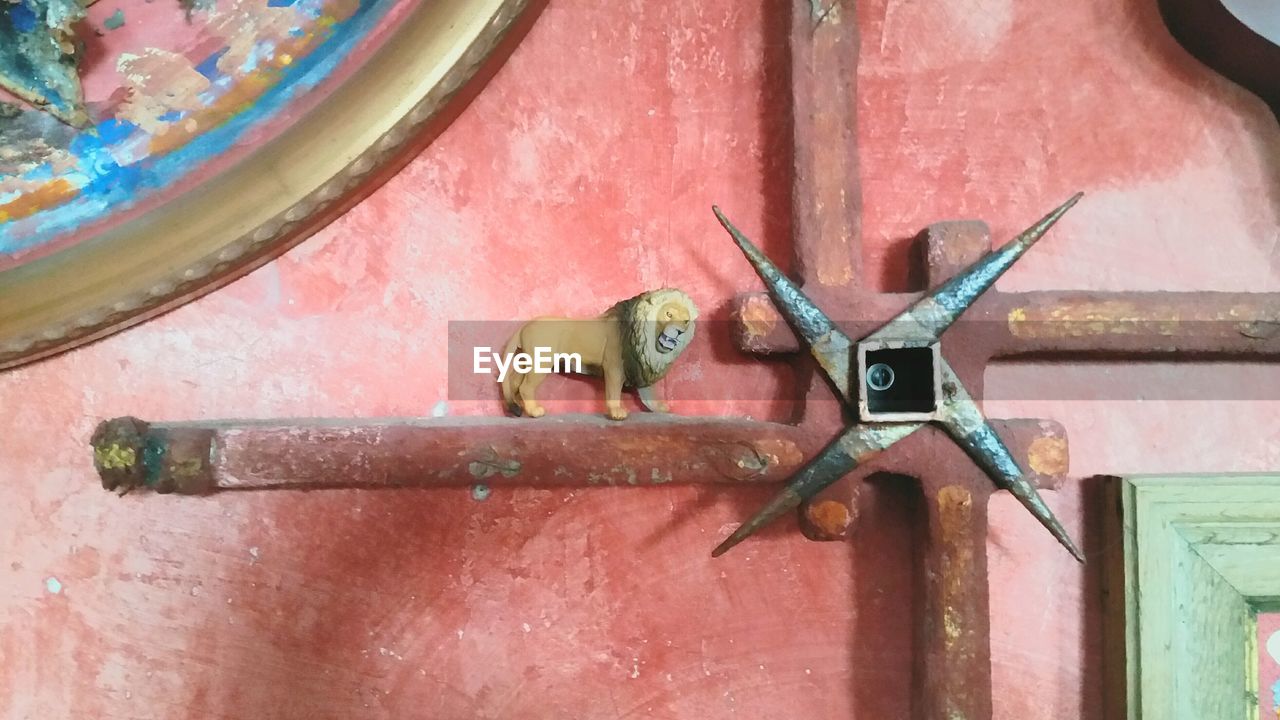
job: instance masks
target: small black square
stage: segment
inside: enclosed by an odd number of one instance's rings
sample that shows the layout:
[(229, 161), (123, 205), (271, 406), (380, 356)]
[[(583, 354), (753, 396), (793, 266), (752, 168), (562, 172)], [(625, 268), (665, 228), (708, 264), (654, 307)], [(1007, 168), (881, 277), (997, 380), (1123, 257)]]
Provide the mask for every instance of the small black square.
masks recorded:
[(936, 399), (934, 395), (934, 353), (932, 347), (909, 347), (869, 350), (865, 351), (865, 382), (862, 390), (865, 395), (867, 411), (872, 414), (891, 413), (932, 413), (936, 408)]

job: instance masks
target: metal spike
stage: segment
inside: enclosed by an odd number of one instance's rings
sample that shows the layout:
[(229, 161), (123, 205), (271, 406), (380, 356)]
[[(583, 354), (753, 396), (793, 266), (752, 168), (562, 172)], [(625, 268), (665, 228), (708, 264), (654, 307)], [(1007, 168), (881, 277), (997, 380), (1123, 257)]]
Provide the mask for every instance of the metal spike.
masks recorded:
[(1084, 562), (1083, 554), (1031, 484), (1004, 443), (986, 419), (947, 363), (943, 361), (941, 369), (944, 392), (943, 413), (938, 422), (966, 452), (993, 480), (998, 487), (1009, 490), (1030, 513), (1080, 562)]
[(851, 349), (854, 342), (830, 320), (822, 310), (807, 297), (795, 283), (785, 276), (777, 266), (728, 220), (717, 206), (713, 206), (713, 211), (721, 224), (732, 237), (764, 283), (778, 310), (798, 334), (847, 403), (855, 402), (850, 387)]
[(712, 557), (718, 557), (798, 505), (804, 500), (833, 483), (857, 465), (857, 461), (847, 453), (838, 438), (826, 447), (803, 467), (774, 498), (751, 518), (740, 526), (712, 551)]
[(920, 428), (921, 423), (887, 423), (875, 425), (856, 425), (850, 427), (799, 470), (783, 490), (749, 520), (740, 526), (712, 552), (712, 557), (718, 557), (782, 515), (827, 487), (861, 463)]
[[(866, 339), (894, 338), (933, 342), (1083, 196), (1079, 192), (1005, 246), (986, 255), (956, 277), (931, 292)], [(999, 487), (1008, 490), (1082, 563), (1083, 555), (1033, 487), (947, 363), (941, 362), (943, 395), (937, 421)], [(847, 404), (855, 402), (850, 387), (850, 359), (853, 342), (789, 279), (713, 205), (714, 213), (759, 274), (779, 310), (806, 344)], [(799, 471), (778, 496), (716, 548), (712, 556), (718, 556), (830, 484), (868, 458), (918, 429), (920, 423), (880, 423), (852, 426)]]
[(908, 322), (913, 335), (935, 341), (948, 328), (984, 293), (1082, 197), (1084, 193), (1078, 192), (1067, 201), (1046, 215), (1007, 244), (990, 252), (948, 281), (929, 292), (900, 315), (870, 337), (901, 334), (904, 320)]

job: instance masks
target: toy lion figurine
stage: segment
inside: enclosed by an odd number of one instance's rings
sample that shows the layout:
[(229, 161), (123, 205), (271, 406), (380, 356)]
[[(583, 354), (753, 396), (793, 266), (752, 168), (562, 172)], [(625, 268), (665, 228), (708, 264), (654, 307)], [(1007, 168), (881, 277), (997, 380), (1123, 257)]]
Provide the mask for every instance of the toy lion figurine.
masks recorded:
[[(654, 385), (663, 378), (693, 338), (698, 310), (688, 295), (677, 289), (664, 288), (647, 292), (617, 303), (598, 318), (584, 319), (541, 317), (527, 323), (506, 343), (505, 352), (510, 359), (517, 351), (574, 354), (580, 357), (580, 372), (603, 376), (605, 384), (605, 401), (608, 417), (615, 420), (625, 419), (629, 412), (622, 406), (621, 393), (624, 388), (635, 388), (643, 404), (652, 412), (667, 412), (667, 406), (656, 395)], [(517, 372), (513, 369), (501, 380), (503, 399), (509, 410), (536, 418), (545, 414), (545, 410), (536, 400), (536, 390), (548, 373), (535, 371)]]

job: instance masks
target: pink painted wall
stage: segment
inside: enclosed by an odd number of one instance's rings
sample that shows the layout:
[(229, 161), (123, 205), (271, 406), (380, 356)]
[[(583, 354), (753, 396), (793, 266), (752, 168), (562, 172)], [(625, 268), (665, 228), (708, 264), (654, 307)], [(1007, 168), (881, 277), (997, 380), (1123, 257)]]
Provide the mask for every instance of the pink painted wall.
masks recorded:
[[(783, 100), (784, 4), (707, 0), (696, 4), (554, 2), (493, 84), (429, 150), (366, 202), (278, 261), (210, 297), (94, 346), (0, 376), (0, 474), (9, 497), (0, 506), (0, 705), (5, 717), (900, 718), (910, 703), (902, 578), (861, 566), (847, 545), (812, 545), (787, 525), (712, 563), (707, 550), (767, 493), (706, 488), (515, 490), (475, 503), (466, 491), (240, 494), (198, 499), (106, 495), (95, 483), (85, 441), (99, 419), (125, 413), (155, 419), (496, 413), (495, 403), (448, 401), (444, 371), (446, 322), (598, 311), (620, 297), (667, 283), (685, 287), (714, 319), (734, 293), (757, 286), (707, 210), (716, 201), (775, 255), (786, 254), (786, 140), (775, 110)], [(983, 217), (1003, 239), (1078, 188), (1087, 198), (1001, 284), (1008, 289), (1052, 288), (1280, 290), (1276, 251), (1280, 198), (1280, 129), (1262, 104), (1199, 66), (1165, 35), (1151, 1), (864, 3), (858, 9), (864, 37), (859, 114), (869, 286), (904, 288), (906, 237), (939, 218)], [(1280, 468), (1280, 373), (1271, 369), (1149, 367), (1164, 384), (1125, 401), (1101, 399), (1114, 366), (1040, 367), (1021, 364), (988, 371), (991, 414), (1055, 417), (1069, 428), (1073, 473), (1261, 470)], [(1096, 565), (1079, 569), (1011, 499), (995, 499), (990, 541), (996, 717), (1006, 720), (1099, 718), (1100, 664)], [(676, 412), (783, 417), (786, 373), (733, 352), (724, 338), (703, 338), (666, 385)], [(1098, 522), (1084, 516), (1092, 485), (1074, 481), (1048, 500), (1095, 554)], [(551, 412), (597, 408), (593, 385), (548, 382)], [(1219, 402), (1215, 383), (1249, 381), (1268, 398)], [(693, 400), (747, 385), (763, 388), (759, 400)], [(1193, 390), (1187, 400), (1164, 400), (1167, 386)], [(1065, 392), (1030, 396), (1045, 380)]]
[(1259, 680), (1259, 701), (1262, 720), (1280, 719), (1280, 613), (1263, 613), (1258, 616)]

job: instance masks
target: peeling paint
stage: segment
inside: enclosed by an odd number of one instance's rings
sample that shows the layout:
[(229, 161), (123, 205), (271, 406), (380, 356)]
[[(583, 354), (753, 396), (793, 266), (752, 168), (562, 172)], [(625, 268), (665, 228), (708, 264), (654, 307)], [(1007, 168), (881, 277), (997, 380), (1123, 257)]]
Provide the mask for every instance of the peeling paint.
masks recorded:
[(179, 186), (179, 180), (202, 173), (213, 159), (247, 151), (271, 136), (270, 132), (245, 144), (246, 133), (273, 122), (296, 99), (331, 76), (395, 4), (386, 0), (301, 0), (285, 5), (238, 0), (220, 4), (192, 19), (199, 29), (185, 48), (145, 47), (120, 55), (116, 65), (120, 79), (121, 96), (95, 108), (96, 123), (86, 131), (67, 135), (9, 132), (14, 123), (28, 125), (43, 114), (27, 109), (16, 119), (0, 119), (0, 169), (14, 157), (52, 156), (56, 163), (25, 161), (16, 173), (0, 172), (0, 265), (5, 255), (28, 251), (58, 240), (68, 233)]
[(489, 449), (480, 458), (469, 463), (468, 470), (471, 475), (478, 479), (489, 478), (499, 474), (505, 478), (511, 478), (518, 474), (522, 466), (520, 461), (513, 459), (503, 459), (498, 456), (496, 451)]
[(107, 446), (94, 448), (95, 463), (106, 470), (127, 469), (133, 467), (137, 459), (135, 450), (131, 447), (122, 447), (117, 444), (113, 443)]
[(751, 296), (743, 305), (740, 310), (740, 318), (746, 334), (750, 338), (757, 338), (767, 336), (776, 326), (779, 319), (779, 315), (770, 302), (761, 296)]
[(150, 47), (138, 55), (123, 53), (117, 63), (117, 69), (125, 79), (124, 86), (129, 96), (117, 113), (119, 118), (130, 122), (147, 133), (160, 134), (166, 131), (172, 123), (164, 118), (177, 118), (181, 113), (200, 109), (204, 102), (202, 95), (210, 89), (210, 80), (194, 68), (186, 58), (178, 54)]
[(944, 610), (943, 627), (947, 649), (954, 646), (966, 630), (963, 624), (963, 614), (957, 609), (963, 605), (966, 581), (972, 572), (973, 558), (973, 545), (970, 541), (972, 525), (972, 497), (968, 489), (958, 484), (940, 488), (937, 497), (941, 541), (946, 549), (942, 562), (941, 601)]
[(1161, 306), (1151, 301), (1137, 302), (1113, 300), (1101, 300), (1092, 302), (1080, 302), (1069, 305), (1030, 306), (1013, 308), (1007, 315), (1008, 329), (1014, 337), (1025, 339), (1084, 337), (1106, 335), (1150, 335), (1175, 336), (1188, 327), (1194, 327), (1198, 334), (1205, 337), (1226, 336), (1239, 333), (1251, 337), (1264, 334), (1268, 323), (1280, 323), (1280, 310), (1272, 310), (1277, 317), (1256, 317), (1257, 308), (1241, 305), (1233, 305), (1216, 309), (1167, 305)]
[(1028, 464), (1034, 472), (1047, 476), (1061, 476), (1067, 474), (1069, 458), (1066, 438), (1057, 436), (1043, 436), (1033, 440), (1028, 447)]

